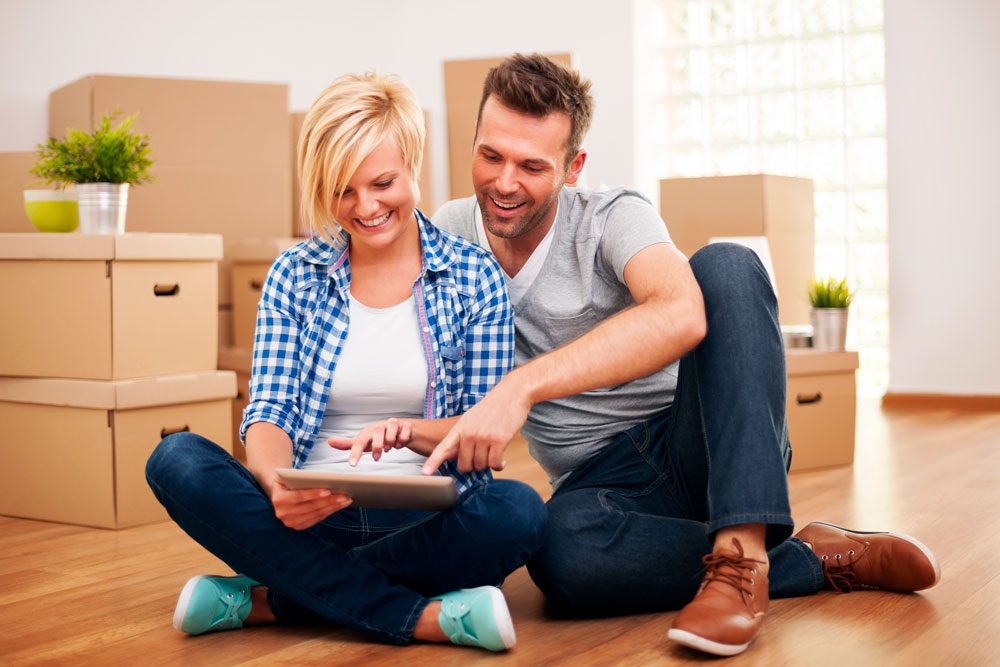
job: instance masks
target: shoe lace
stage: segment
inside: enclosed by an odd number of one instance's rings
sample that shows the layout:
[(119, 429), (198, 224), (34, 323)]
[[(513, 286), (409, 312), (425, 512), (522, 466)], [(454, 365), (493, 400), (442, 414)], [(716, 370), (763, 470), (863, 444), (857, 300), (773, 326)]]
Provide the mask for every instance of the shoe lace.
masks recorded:
[(451, 623), (446, 631), (452, 641), (465, 645), (478, 643), (478, 638), (474, 633), (474, 628), (466, 626), (466, 619), (471, 609), (466, 603), (453, 599), (444, 599), (441, 603), (441, 610)]
[(825, 580), (835, 590), (842, 593), (849, 593), (857, 589), (877, 590), (877, 586), (862, 583), (854, 568), (857, 563), (868, 550), (869, 543), (850, 535), (844, 536), (859, 545), (855, 548), (848, 549), (846, 554), (839, 552), (834, 554), (832, 560), (829, 554), (822, 554), (820, 558)]
[(243, 623), (240, 611), (243, 606), (251, 594), (251, 590), (249, 586), (243, 586), (235, 593), (220, 593), (219, 598), (223, 604), (225, 610), (222, 617), (214, 624), (217, 627), (226, 628), (241, 627)]
[(712, 583), (717, 581), (733, 587), (744, 596), (752, 599), (754, 595), (752, 588), (754, 582), (753, 575), (757, 574), (756, 565), (763, 565), (764, 561), (757, 560), (745, 557), (743, 547), (735, 537), (732, 542), (736, 552), (723, 551), (715, 552), (705, 555), (702, 560), (704, 565), (705, 577), (702, 584), (702, 589)]

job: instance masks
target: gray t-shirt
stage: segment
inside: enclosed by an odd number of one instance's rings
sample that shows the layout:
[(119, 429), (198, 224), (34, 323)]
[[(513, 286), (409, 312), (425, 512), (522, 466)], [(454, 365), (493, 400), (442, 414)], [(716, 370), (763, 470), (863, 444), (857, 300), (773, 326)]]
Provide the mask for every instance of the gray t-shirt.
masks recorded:
[[(666, 227), (648, 200), (636, 191), (622, 189), (594, 192), (564, 187), (560, 195), (554, 240), (539, 274), (515, 309), (516, 344), (515, 365), (574, 340), (603, 321), (635, 303), (622, 278), (626, 263), (641, 250), (656, 243), (671, 243)], [(554, 486), (625, 430), (648, 419), (672, 403), (676, 385), (677, 363), (645, 377), (616, 386), (541, 403), (533, 407), (523, 428), (532, 456), (543, 466)], [(434, 224), (489, 249), (488, 240), (479, 238), (475, 218), (478, 206), (475, 197), (446, 202), (432, 219)]]

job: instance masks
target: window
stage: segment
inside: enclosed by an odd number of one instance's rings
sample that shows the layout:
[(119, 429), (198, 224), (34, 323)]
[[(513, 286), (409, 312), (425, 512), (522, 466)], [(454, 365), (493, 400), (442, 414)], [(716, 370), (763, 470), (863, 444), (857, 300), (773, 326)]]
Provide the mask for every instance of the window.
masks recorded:
[(882, 0), (638, 0), (636, 5), (637, 145), (637, 176), (644, 192), (657, 193), (659, 178), (762, 173), (807, 177), (815, 181), (816, 242), (815, 265), (817, 275), (845, 275), (857, 294), (850, 317), (848, 345), (862, 354), (858, 382), (860, 396), (880, 397), (888, 385), (888, 272), (883, 12)]

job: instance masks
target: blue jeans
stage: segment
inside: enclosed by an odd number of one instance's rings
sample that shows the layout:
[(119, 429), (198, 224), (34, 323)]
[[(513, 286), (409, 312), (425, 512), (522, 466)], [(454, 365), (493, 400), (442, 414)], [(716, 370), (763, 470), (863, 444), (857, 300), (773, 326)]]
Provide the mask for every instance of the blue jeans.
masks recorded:
[(630, 428), (568, 476), (549, 500), (549, 520), (540, 549), (527, 566), (531, 577), (553, 605), (586, 614), (623, 613), (680, 608), (694, 597), (703, 573), (701, 558), (712, 550), (714, 534), (721, 528), (742, 524), (765, 524), (770, 566), (770, 593), (773, 598), (811, 594), (821, 589), (823, 579), (820, 561), (801, 541), (790, 537), (792, 529), (786, 474), (792, 458), (785, 418), (786, 381), (783, 346), (778, 323), (776, 300), (763, 267), (753, 252), (733, 244), (713, 244), (694, 254), (690, 263), (704, 296), (708, 331), (702, 343), (681, 359), (674, 403), (646, 422)]
[(304, 532), (287, 528), (275, 516), (273, 506), (250, 472), (224, 450), (201, 436), (180, 432), (163, 439), (147, 462), (146, 475), (151, 489), (173, 519), (191, 537), (233, 569), (269, 587), (268, 602), (280, 622), (325, 620), (363, 631), (383, 641), (406, 645), (429, 597), (462, 588), (500, 584), (507, 575), (526, 562), (539, 545), (547, 510), (536, 492), (521, 482), (497, 480), (475, 486), (461, 495), (457, 506), (445, 512), (378, 510), (348, 507)]

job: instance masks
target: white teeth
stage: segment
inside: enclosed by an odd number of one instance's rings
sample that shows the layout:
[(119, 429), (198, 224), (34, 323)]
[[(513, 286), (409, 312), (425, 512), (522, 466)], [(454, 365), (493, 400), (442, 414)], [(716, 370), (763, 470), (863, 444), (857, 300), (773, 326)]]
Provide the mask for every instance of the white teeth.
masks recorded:
[(522, 204), (519, 203), (511, 204), (507, 204), (494, 199), (491, 200), (500, 208), (508, 210), (516, 208)]
[(386, 213), (378, 218), (370, 220), (364, 220), (358, 219), (358, 221), (362, 226), (367, 227), (373, 227), (377, 226), (386, 222), (390, 215), (391, 211)]

